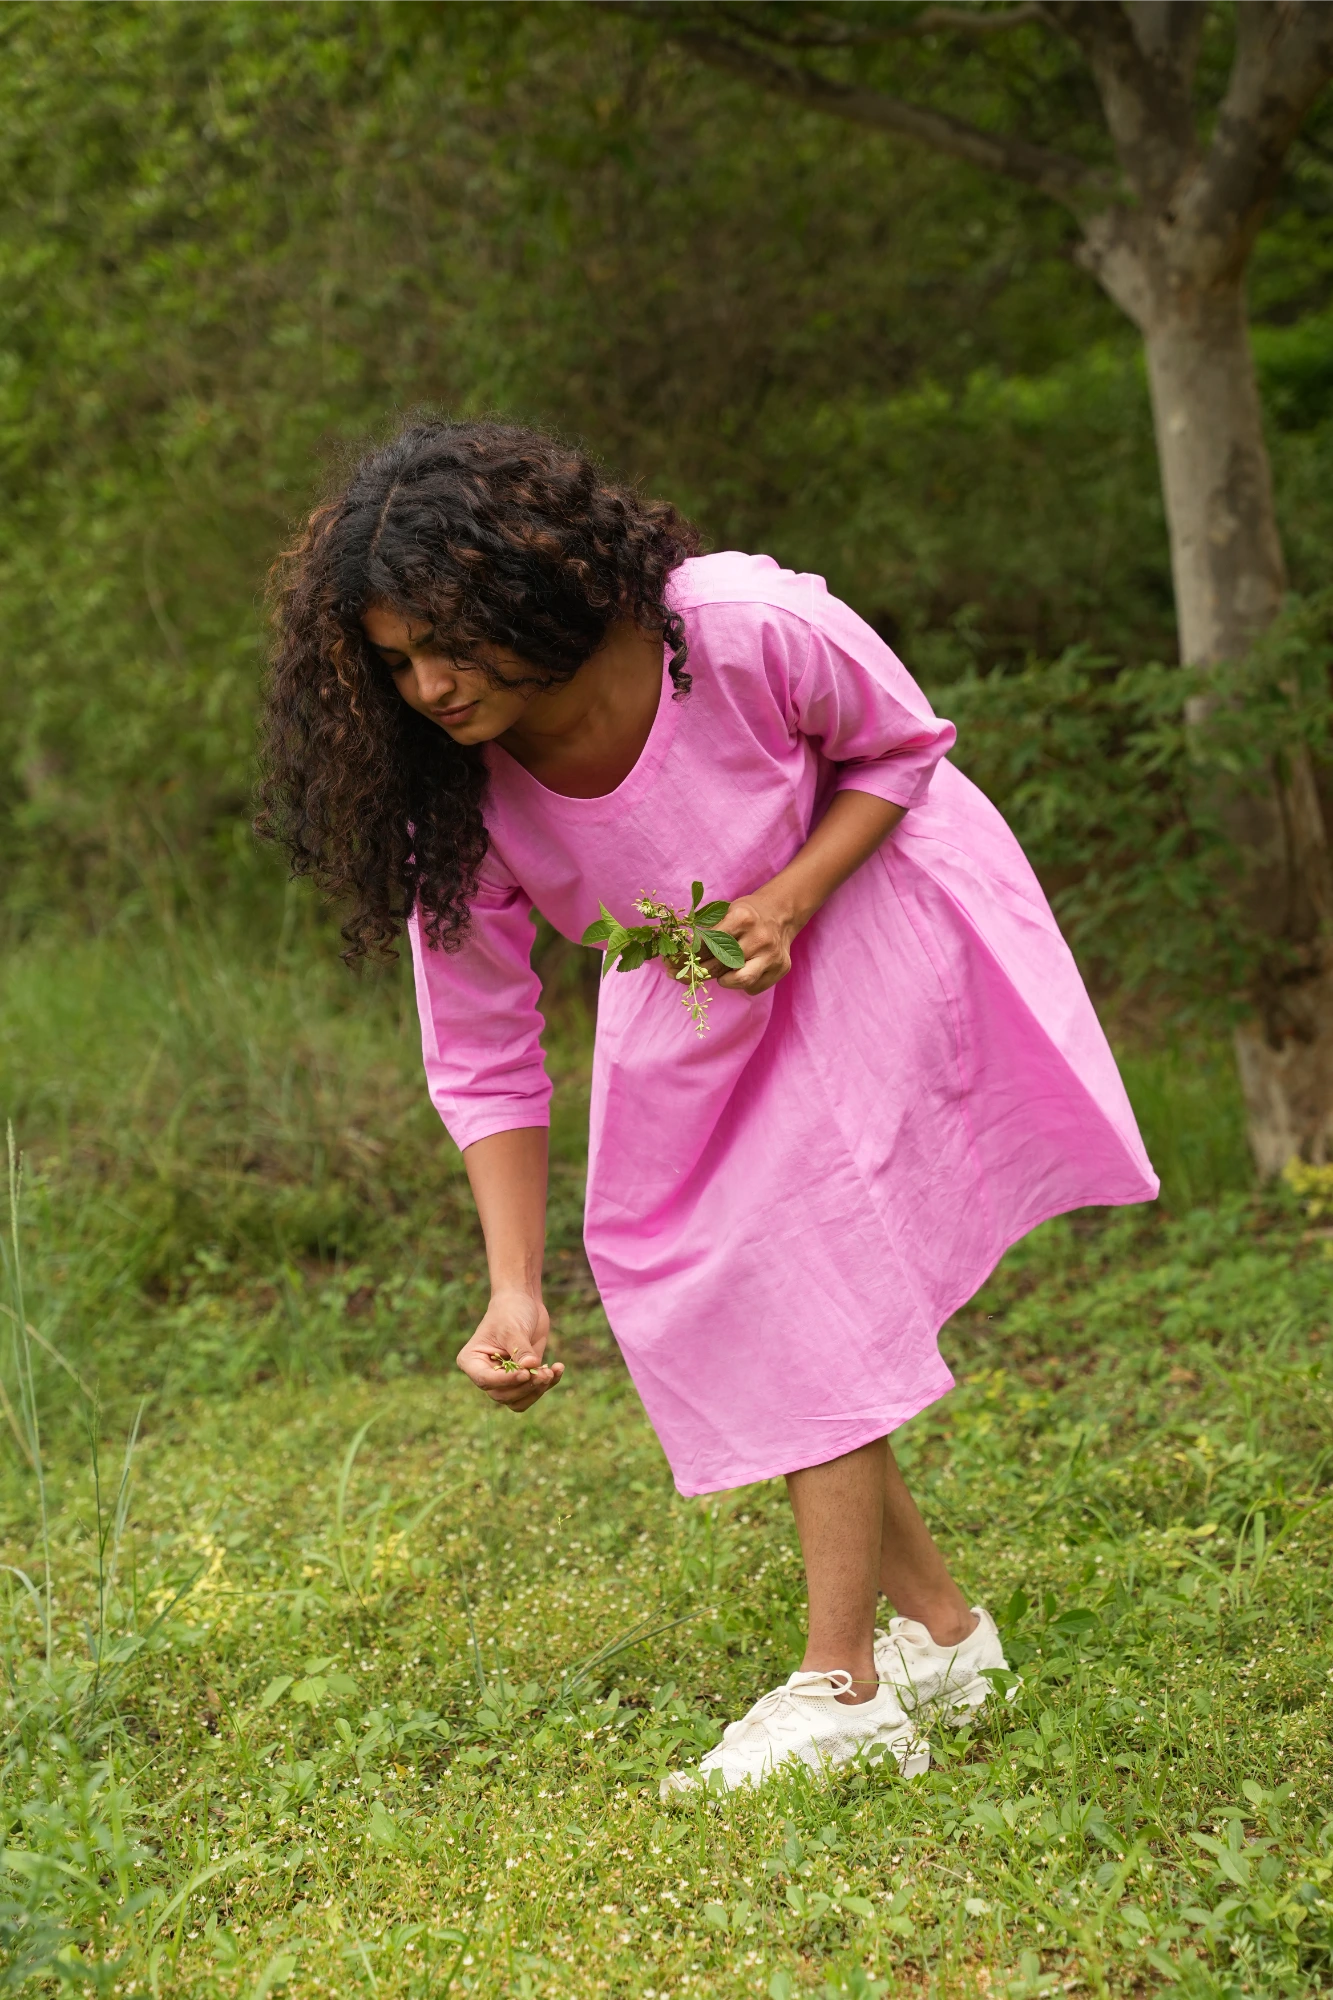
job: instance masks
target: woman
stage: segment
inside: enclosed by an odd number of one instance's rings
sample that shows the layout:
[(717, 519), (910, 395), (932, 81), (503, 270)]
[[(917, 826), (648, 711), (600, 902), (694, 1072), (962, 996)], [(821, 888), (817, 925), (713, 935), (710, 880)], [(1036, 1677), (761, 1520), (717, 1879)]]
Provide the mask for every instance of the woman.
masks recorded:
[[(279, 565), (263, 826), (349, 908), (349, 957), (411, 937), (429, 1091), (465, 1160), (486, 1241), (492, 1300), (458, 1365), (499, 1406), (526, 1411), (559, 1380), (541, 1294), (548, 1106), (528, 913), (534, 905), (571, 940), (607, 907), (626, 918), (640, 893), (682, 906), (699, 877), (745, 957), (715, 980), (708, 1033), (696, 1037), (660, 960), (602, 986), (593, 1074), (586, 1244), (609, 1320), (684, 1495), (785, 1476), (807, 1570), (810, 1634), (801, 1668), (730, 1728), (700, 1769), (725, 1785), (757, 1780), (791, 1756), (820, 1768), (880, 1745), (906, 1770), (925, 1768), (920, 1720), (938, 1705), (979, 1705), (1003, 1659), (993, 1621), (958, 1588), (896, 1469), (888, 1434), (952, 1387), (936, 1335), (1021, 1234), (1065, 1209), (1152, 1199), (1157, 1187), (1104, 1036), (1036, 880), (998, 812), (946, 759), (955, 736), (877, 635), (814, 579), (743, 554), (700, 555), (698, 535), (671, 508), (606, 482), (585, 456), (548, 437), (500, 423), (412, 424), (366, 458)], [(900, 1614), (876, 1635), (877, 1593)]]

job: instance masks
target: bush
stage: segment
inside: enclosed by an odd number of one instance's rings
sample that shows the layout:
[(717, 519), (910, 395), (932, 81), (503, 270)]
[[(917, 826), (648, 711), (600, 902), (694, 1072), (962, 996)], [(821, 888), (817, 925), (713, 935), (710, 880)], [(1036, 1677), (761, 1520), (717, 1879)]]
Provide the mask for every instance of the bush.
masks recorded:
[(1333, 765), (1333, 591), (1293, 600), (1249, 658), (1219, 669), (1123, 668), (1080, 647), (1015, 673), (970, 674), (936, 692), (935, 705), (959, 726), (958, 762), (1003, 810), (1046, 886), (1069, 940), (1096, 981), (1168, 1000), (1180, 1014), (1224, 1013), (1260, 971), (1282, 969), (1273, 942), (1246, 913), (1241, 896), (1242, 856), (1227, 831), (1228, 807), (1248, 793), (1260, 793), (1304, 751), (1324, 773)]

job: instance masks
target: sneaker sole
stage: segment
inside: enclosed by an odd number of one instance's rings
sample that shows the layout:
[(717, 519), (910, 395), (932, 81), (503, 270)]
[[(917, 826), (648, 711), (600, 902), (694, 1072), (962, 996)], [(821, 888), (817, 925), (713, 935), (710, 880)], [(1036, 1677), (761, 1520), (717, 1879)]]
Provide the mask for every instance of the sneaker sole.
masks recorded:
[[(728, 1792), (762, 1784), (792, 1766), (802, 1766), (824, 1776), (858, 1762), (857, 1758), (847, 1758), (819, 1769), (798, 1757), (792, 1757), (756, 1776), (747, 1775), (732, 1781), (723, 1780), (720, 1788), (709, 1781), (720, 1772), (706, 1774), (683, 1772), (669, 1773), (660, 1780), (659, 1795), (662, 1802), (696, 1791), (724, 1790)], [(908, 1779), (923, 1775), (930, 1769), (931, 1757), (929, 1745), (919, 1738), (902, 1755), (885, 1745), (885, 1756), (894, 1759), (901, 1777)]]
[[(979, 1672), (970, 1681), (946, 1688), (927, 1698), (919, 1699), (910, 1713), (928, 1718), (937, 1712), (947, 1714), (978, 1710), (996, 1691), (990, 1682)], [(904, 1709), (916, 1691), (911, 1684), (900, 1685), (890, 1677), (881, 1673), (881, 1680), (892, 1686)], [(1005, 1702), (1012, 1702), (1022, 1684), (1022, 1676), (1013, 1674), (1013, 1683), (1005, 1692)], [(1013, 1672), (1005, 1664), (999, 1671)]]

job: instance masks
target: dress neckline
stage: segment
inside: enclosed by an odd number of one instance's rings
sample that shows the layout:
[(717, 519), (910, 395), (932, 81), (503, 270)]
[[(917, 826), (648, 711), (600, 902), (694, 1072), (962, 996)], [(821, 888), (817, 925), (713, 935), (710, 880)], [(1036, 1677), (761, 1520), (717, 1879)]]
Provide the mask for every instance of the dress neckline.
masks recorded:
[(655, 775), (674, 731), (679, 704), (674, 700), (674, 687), (670, 680), (668, 651), (664, 644), (662, 677), (657, 707), (649, 733), (634, 765), (613, 791), (586, 797), (562, 793), (546, 786), (496, 741), (486, 745), (487, 761), (494, 775), (502, 773), (520, 788), (529, 787), (547, 806), (564, 809), (586, 820), (612, 816), (638, 796)]

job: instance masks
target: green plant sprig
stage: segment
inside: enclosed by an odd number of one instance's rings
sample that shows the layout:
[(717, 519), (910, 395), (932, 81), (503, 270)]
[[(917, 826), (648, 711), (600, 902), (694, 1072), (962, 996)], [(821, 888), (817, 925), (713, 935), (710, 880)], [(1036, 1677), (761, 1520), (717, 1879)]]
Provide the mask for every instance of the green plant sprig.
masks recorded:
[(744, 951), (733, 936), (715, 928), (730, 907), (726, 901), (703, 902), (703, 883), (694, 881), (690, 908), (685, 914), (646, 893), (636, 898), (635, 907), (649, 921), (639, 925), (624, 925), (600, 902), (601, 916), (588, 927), (581, 940), (586, 947), (604, 947), (603, 978), (617, 963), (622, 973), (636, 970), (653, 958), (661, 958), (686, 989), (681, 997), (700, 1036), (707, 1030), (708, 983), (715, 975), (707, 957), (734, 971), (745, 965)]

